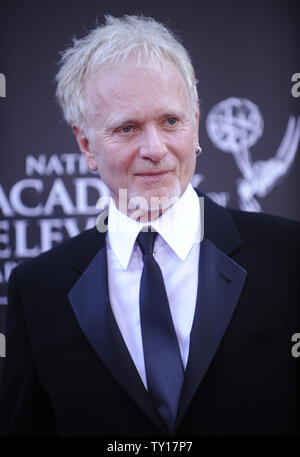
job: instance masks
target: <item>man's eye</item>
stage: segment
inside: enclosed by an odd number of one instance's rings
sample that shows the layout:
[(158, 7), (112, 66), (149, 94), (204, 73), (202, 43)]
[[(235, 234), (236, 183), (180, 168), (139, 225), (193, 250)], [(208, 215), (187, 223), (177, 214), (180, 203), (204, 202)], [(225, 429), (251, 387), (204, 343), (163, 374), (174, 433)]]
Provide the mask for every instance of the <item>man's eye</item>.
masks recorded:
[(172, 125), (176, 124), (177, 120), (176, 118), (172, 117), (171, 118), (167, 118), (169, 119), (167, 120), (170, 125)]
[(132, 125), (127, 125), (122, 127), (122, 132), (127, 133), (129, 133), (132, 129), (133, 128)]

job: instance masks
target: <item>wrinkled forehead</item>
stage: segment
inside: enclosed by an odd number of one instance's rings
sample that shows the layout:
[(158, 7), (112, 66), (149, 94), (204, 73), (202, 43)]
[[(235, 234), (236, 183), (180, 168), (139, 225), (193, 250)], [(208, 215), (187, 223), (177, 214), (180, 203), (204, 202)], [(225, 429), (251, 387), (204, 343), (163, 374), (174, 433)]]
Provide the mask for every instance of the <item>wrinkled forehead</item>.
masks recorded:
[(104, 105), (113, 103), (117, 101), (130, 104), (138, 102), (138, 98), (149, 92), (156, 96), (164, 97), (171, 94), (179, 99), (191, 99), (186, 82), (181, 72), (175, 64), (168, 59), (161, 60), (157, 59), (147, 59), (145, 58), (138, 62), (132, 59), (125, 62), (101, 65), (88, 74), (84, 83), (84, 96), (86, 107), (90, 114)]

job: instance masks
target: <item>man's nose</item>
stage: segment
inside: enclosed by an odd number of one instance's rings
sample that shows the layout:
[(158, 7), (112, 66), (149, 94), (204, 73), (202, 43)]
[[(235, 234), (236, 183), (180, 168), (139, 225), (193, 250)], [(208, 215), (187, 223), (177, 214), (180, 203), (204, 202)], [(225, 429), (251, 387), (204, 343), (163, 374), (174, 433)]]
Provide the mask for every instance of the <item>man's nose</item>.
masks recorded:
[(140, 153), (141, 157), (150, 159), (154, 162), (161, 160), (165, 156), (167, 152), (167, 148), (164, 141), (162, 134), (159, 130), (159, 128), (155, 126), (149, 126), (144, 130), (142, 140), (140, 147)]

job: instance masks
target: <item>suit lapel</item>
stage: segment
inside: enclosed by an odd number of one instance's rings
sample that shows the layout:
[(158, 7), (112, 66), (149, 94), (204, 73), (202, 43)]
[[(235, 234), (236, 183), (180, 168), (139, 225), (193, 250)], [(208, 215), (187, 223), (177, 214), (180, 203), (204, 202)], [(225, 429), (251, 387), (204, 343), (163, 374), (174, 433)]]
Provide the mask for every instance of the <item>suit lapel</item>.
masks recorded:
[(107, 273), (107, 265), (106, 248), (103, 235), (98, 235), (103, 237), (102, 245), (90, 263), (85, 268), (83, 258), (79, 258), (75, 268), (84, 271), (71, 290), (68, 295), (73, 310), (81, 328), (92, 347), (113, 376), (131, 398), (156, 425), (165, 432), (165, 429), (159, 416), (152, 406), (151, 401), (127, 348), (114, 317), (109, 300)]
[(221, 251), (210, 241), (205, 237), (201, 244), (199, 267), (198, 293), (194, 319), (190, 337), (190, 349), (180, 401), (177, 419), (178, 425), (202, 380), (214, 356), (229, 323), (241, 293), (246, 276), (246, 271)]
[[(190, 348), (183, 386), (180, 398), (176, 424), (177, 428), (197, 389), (202, 381), (224, 335), (238, 302), (247, 274), (246, 270), (229, 257), (243, 242), (229, 211), (216, 205), (209, 199), (205, 197), (204, 216), (204, 237), (200, 247), (198, 287), (196, 307), (190, 338)], [(198, 195), (203, 196), (198, 190)]]

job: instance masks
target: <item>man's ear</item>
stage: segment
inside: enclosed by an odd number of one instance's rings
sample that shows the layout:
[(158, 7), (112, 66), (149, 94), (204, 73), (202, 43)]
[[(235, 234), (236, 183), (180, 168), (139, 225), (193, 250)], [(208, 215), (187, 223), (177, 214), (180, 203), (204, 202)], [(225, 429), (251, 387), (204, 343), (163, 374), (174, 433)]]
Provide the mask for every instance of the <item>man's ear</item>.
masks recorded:
[(76, 137), (77, 142), (80, 149), (85, 159), (86, 163), (88, 167), (91, 171), (96, 171), (98, 168), (95, 160), (95, 156), (93, 152), (90, 149), (90, 145), (88, 140), (80, 131), (77, 126), (73, 125), (72, 129)]

